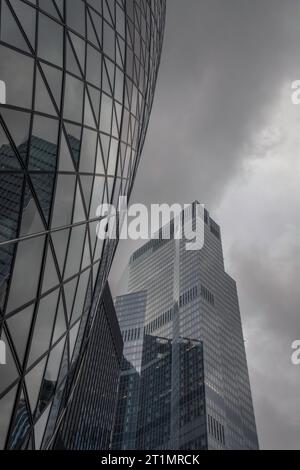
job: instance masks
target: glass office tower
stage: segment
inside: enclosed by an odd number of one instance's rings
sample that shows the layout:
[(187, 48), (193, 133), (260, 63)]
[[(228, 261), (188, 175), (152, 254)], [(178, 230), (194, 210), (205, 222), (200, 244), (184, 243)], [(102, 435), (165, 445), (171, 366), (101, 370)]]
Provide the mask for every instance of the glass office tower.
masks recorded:
[[(122, 368), (118, 405), (113, 438), (113, 449), (186, 449), (258, 449), (258, 443), (236, 286), (235, 281), (225, 272), (220, 229), (206, 211), (201, 215), (197, 214), (194, 203), (184, 215), (195, 225), (196, 217), (201, 217), (204, 234), (204, 244), (201, 250), (186, 251), (186, 240), (163, 239), (161, 230), (159, 238), (149, 241), (132, 255), (129, 265), (129, 294), (116, 298), (116, 307), (124, 342), (124, 356)], [(175, 231), (171, 222), (171, 235)]]
[[(79, 369), (79, 359), (84, 354), (83, 339), (88, 336), (100, 295), (107, 278), (117, 242), (104, 242), (96, 237), (97, 218), (96, 209), (103, 202), (116, 203), (119, 195), (130, 195), (142, 149), (151, 109), (160, 58), (165, 18), (165, 0), (0, 0), (0, 78), (2, 85), (0, 112), (0, 337), (6, 344), (7, 364), (0, 369), (0, 448), (48, 448), (52, 444)], [(6, 86), (6, 97), (3, 91), (3, 82)]]

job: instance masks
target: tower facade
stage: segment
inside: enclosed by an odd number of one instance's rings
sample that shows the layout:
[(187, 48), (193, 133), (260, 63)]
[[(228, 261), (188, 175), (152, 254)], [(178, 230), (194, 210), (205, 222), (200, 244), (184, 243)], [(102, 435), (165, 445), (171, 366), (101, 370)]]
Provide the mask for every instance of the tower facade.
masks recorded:
[(75, 389), (56, 437), (54, 448), (72, 450), (108, 450), (110, 445), (112, 430), (117, 402), (119, 379), (123, 347), (123, 343), (110, 290), (107, 282), (102, 293), (90, 337), (88, 341), (87, 349)]
[[(151, 240), (133, 254), (130, 260), (128, 294), (117, 298), (116, 307), (124, 342), (124, 355), (117, 414), (112, 445), (117, 449), (257, 449), (258, 443), (236, 286), (235, 281), (225, 272), (220, 228), (205, 209), (203, 216), (204, 244), (200, 250), (186, 251), (186, 240), (162, 239)], [(128, 425), (133, 415), (132, 409), (138, 415), (137, 424), (132, 432)], [(189, 216), (194, 224), (198, 216), (193, 203)], [(136, 299), (142, 296), (145, 300), (140, 304)]]
[(6, 344), (7, 364), (0, 367), (0, 448), (50, 448), (59, 426), (79, 371), (79, 361), (85, 353), (86, 342), (111, 265), (117, 241), (104, 241), (96, 238), (97, 208), (101, 203), (116, 203), (120, 195), (130, 195), (142, 150), (152, 105), (161, 51), (165, 17), (165, 0), (52, 0), (46, 1), (0, 0), (0, 69), (1, 91), (0, 118), (0, 338)]

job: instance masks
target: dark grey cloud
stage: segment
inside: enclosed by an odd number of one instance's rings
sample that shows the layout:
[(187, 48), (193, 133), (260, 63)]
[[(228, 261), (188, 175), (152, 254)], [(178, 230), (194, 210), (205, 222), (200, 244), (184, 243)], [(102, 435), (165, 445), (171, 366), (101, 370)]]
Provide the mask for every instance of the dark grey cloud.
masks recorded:
[[(188, 202), (197, 199), (205, 203), (212, 214), (222, 226), (226, 261), (229, 273), (236, 278), (239, 289), (260, 443), (263, 448), (300, 448), (299, 396), (300, 380), (300, 368), (290, 364), (290, 347), (293, 340), (300, 338), (299, 259), (299, 193), (300, 167), (295, 157), (298, 147), (297, 135), (300, 123), (300, 106), (296, 112), (290, 105), (290, 82), (300, 78), (300, 4), (298, 0), (169, 0), (168, 5), (165, 39), (157, 90), (147, 138), (132, 197), (133, 202)], [(111, 279), (114, 292), (118, 292), (117, 284), (129, 255), (138, 245), (132, 242), (122, 242), (113, 267)], [(272, 117), (279, 114), (279, 123)]]

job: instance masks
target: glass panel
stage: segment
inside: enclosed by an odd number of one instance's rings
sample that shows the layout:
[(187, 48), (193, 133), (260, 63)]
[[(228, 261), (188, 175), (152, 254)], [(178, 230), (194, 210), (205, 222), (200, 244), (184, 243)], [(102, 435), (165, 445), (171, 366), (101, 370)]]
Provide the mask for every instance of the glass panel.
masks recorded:
[(39, 7), (47, 12), (51, 15), (55, 17), (59, 18), (59, 16), (56, 9), (55, 8), (53, 2), (48, 0), (39, 0)]
[(68, 146), (65, 137), (63, 133), (61, 139), (61, 144), (59, 160), (59, 171), (63, 171), (74, 172), (75, 170), (74, 163)]
[[(57, 23), (46, 16), (40, 13), (39, 18), (39, 28), (38, 51), (38, 55), (42, 58), (59, 66), (62, 66), (63, 39), (63, 28)], [(51, 41), (48, 40), (51, 38)]]
[(44, 274), (42, 293), (44, 293), (51, 289), (55, 286), (59, 284), (59, 281), (55, 264), (52, 253), (51, 247), (49, 246), (48, 245), (48, 250), (47, 257)]
[(80, 280), (78, 285), (76, 297), (73, 309), (72, 317), (71, 322), (73, 323), (81, 316), (83, 312), (83, 308), (86, 294), (88, 281), (89, 280), (90, 270), (86, 270), (80, 277)]
[(89, 215), (89, 210), (90, 204), (91, 194), (93, 186), (94, 177), (92, 176), (81, 175), (80, 178), (81, 186), (83, 194), (85, 205), (86, 208)]
[(55, 327), (52, 342), (52, 344), (56, 342), (66, 331), (65, 313), (64, 310), (62, 295), (61, 296), (57, 314), (55, 322)]
[(91, 130), (84, 128), (82, 140), (81, 150), (80, 163), (80, 172), (94, 173), (96, 153), (97, 133)]
[(83, 92), (83, 83), (79, 80), (67, 74), (66, 77), (64, 104), (64, 118), (73, 121), (81, 123), (82, 121)]
[(52, 227), (58, 227), (67, 225), (71, 224), (71, 220), (73, 207), (73, 201), (75, 190), (76, 177), (73, 175), (59, 175), (57, 181), (54, 211), (52, 221)]
[(90, 214), (90, 218), (95, 218), (96, 216), (96, 212), (98, 207), (102, 202), (104, 188), (104, 184), (105, 180), (104, 177), (95, 176), (94, 185), (92, 199)]
[(93, 47), (89, 45), (87, 45), (87, 81), (91, 83), (99, 88), (101, 84), (101, 73), (102, 57), (99, 51), (98, 51)]
[(81, 225), (72, 229), (68, 253), (67, 257), (66, 266), (64, 277), (66, 279), (74, 275), (80, 270), (80, 266), (83, 249), (84, 240), (86, 227), (85, 225)]
[(43, 377), (44, 367), (45, 367), (46, 359), (44, 359), (41, 361), (26, 375), (25, 380), (27, 390), (29, 398), (30, 405), (32, 413), (34, 413), (40, 389), (41, 382)]
[(74, 300), (75, 293), (75, 289), (77, 285), (78, 279), (78, 277), (77, 277), (72, 280), (68, 282), (64, 285), (64, 289), (66, 305), (68, 318), (70, 319), (72, 308)]
[(70, 3), (66, 2), (67, 12), (67, 22), (68, 26), (84, 36), (85, 35), (85, 31), (83, 18), (85, 17), (84, 4), (81, 0), (72, 0), (72, 2)]
[(22, 237), (31, 234), (38, 233), (44, 231), (45, 227), (42, 221), (39, 213), (32, 193), (30, 190), (28, 185), (26, 185), (24, 198), (23, 205), (23, 211), (20, 232), (20, 237)]
[(62, 84), (62, 72), (59, 70), (51, 66), (44, 64), (40, 63), (49, 87), (58, 107), (60, 107), (61, 98)]
[(53, 115), (57, 114), (53, 104), (47, 88), (43, 79), (38, 69), (37, 70), (36, 82), (35, 95), (35, 110), (47, 114)]
[(36, 10), (30, 6), (24, 3), (17, 0), (10, 0), (10, 3), (14, 10), (22, 27), (24, 30), (27, 38), (30, 42), (32, 47), (34, 47), (35, 43)]
[(52, 234), (51, 236), (54, 247), (55, 252), (61, 274), (62, 274), (64, 266), (65, 259), (67, 247), (69, 236), (70, 230), (68, 229), (66, 230), (61, 230), (57, 232)]
[[(16, 258), (8, 301), (7, 312), (10, 312), (22, 305), (26, 304), (36, 296), (40, 273), (41, 264), (44, 246), (45, 236), (36, 238), (18, 243), (18, 245)], [(28, 267), (30, 266), (35, 268), (30, 270), (30, 276), (28, 276)]]
[(20, 49), (24, 50), (28, 52), (29, 50), (28, 46), (20, 29), (15, 19), (6, 3), (7, 2), (1, 2), (1, 26), (0, 30), (1, 34), (1, 40), (10, 44)]
[(54, 318), (55, 317), (59, 290), (56, 290), (50, 294), (45, 297), (41, 299), (38, 308), (37, 317), (35, 321), (34, 330), (32, 341), (30, 349), (29, 360), (29, 366), (41, 356), (45, 352), (48, 350), (52, 333)]
[(9, 318), (6, 321), (12, 339), (21, 364), (23, 363), (26, 348), (32, 320), (33, 315), (34, 305), (31, 305), (20, 312)]

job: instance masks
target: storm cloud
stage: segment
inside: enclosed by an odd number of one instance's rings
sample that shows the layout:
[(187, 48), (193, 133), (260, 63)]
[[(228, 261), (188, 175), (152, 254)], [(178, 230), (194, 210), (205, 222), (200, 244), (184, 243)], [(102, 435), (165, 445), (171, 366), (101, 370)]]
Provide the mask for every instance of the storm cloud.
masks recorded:
[[(168, 0), (165, 39), (157, 89), (148, 134), (131, 201), (140, 203), (169, 202), (188, 203), (196, 199), (205, 204), (222, 229), (226, 269), (237, 281), (260, 444), (262, 448), (300, 448), (300, 368), (291, 364), (291, 343), (300, 337), (300, 300), (299, 287), (300, 253), (299, 229), (300, 221), (300, 176), (299, 149), (300, 107), (291, 104), (291, 82), (300, 78), (300, 4), (298, 0)], [(139, 246), (133, 242), (121, 242), (111, 273), (111, 282), (114, 293), (119, 294), (118, 282), (131, 252)]]

